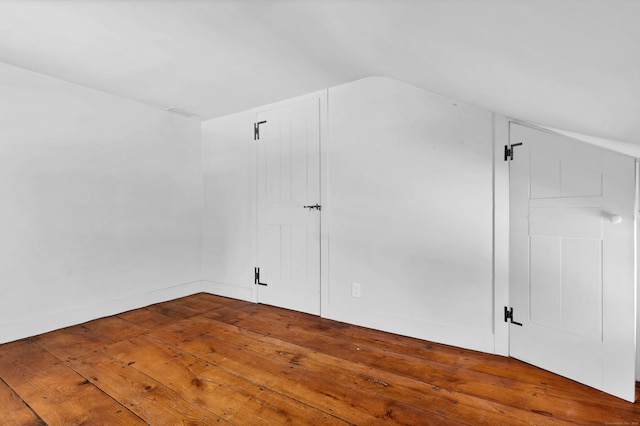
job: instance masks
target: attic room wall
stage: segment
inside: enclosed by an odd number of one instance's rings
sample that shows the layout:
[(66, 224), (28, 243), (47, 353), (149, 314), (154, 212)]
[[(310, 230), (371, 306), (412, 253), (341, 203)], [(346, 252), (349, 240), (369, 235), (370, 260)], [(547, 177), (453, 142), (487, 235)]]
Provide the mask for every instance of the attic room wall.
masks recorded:
[[(328, 245), (323, 260), (322, 316), (388, 331), (490, 352), (494, 351), (492, 258), (493, 212), (492, 184), (493, 162), (492, 114), (387, 78), (368, 78), (328, 89), (328, 137), (324, 136), (326, 199), (322, 200), (323, 244)], [(253, 186), (252, 126), (256, 110), (203, 122), (204, 218), (204, 279), (210, 281), (208, 288), (218, 294), (255, 300), (252, 271), (255, 264), (255, 210)], [(362, 284), (362, 296), (356, 299), (350, 295), (353, 281)]]
[(198, 122), (7, 65), (0, 65), (0, 225), (0, 343), (199, 291), (198, 282), (201, 276), (201, 203), (200, 126)]
[[(329, 89), (328, 205), (322, 226), (328, 226), (329, 280), (325, 315), (334, 319), (435, 341), (492, 352), (494, 348), (493, 331), (493, 279), (492, 275), (493, 183), (492, 114), (388, 78), (370, 78)], [(353, 281), (361, 284), (361, 298), (350, 296)]]

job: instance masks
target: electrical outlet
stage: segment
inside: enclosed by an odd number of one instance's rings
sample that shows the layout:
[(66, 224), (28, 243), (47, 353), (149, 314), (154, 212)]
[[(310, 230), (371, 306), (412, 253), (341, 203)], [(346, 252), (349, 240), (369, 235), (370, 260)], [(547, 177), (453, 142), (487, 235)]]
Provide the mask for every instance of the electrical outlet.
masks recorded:
[(358, 297), (358, 299), (361, 295), (361, 284), (359, 283), (352, 283), (352, 297)]

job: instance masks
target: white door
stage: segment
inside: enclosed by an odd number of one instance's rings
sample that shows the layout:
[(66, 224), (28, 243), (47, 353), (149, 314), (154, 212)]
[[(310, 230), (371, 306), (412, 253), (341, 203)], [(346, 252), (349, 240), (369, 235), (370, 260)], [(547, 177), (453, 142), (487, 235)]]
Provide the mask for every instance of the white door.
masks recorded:
[(510, 144), (523, 144), (513, 147), (513, 158), (510, 162), (510, 300), (514, 315), (510, 321), (510, 355), (514, 357), (630, 401), (635, 400), (635, 243), (634, 239), (635, 205), (635, 162), (633, 158), (553, 134), (511, 123), (510, 130)]
[(320, 148), (319, 98), (302, 101), (286, 106), (259, 112), (256, 118), (259, 128), (259, 137), (256, 141), (257, 152), (258, 240), (258, 265), (260, 274), (258, 282), (258, 302), (318, 315), (320, 311)]

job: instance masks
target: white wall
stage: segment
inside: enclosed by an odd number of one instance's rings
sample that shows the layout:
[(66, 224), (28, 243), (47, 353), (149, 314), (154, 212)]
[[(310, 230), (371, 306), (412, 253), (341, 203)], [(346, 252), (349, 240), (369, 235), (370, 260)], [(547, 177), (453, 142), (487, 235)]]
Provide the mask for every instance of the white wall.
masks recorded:
[[(323, 226), (328, 226), (329, 277), (328, 302), (324, 314), (331, 318), (435, 341), (493, 352), (493, 285), (492, 270), (493, 182), (492, 115), (485, 111), (471, 107), (394, 80), (383, 78), (368, 78), (329, 89), (328, 196), (323, 213)], [(361, 298), (350, 296), (353, 281), (361, 284)]]
[(0, 66), (0, 343), (193, 292), (197, 285), (180, 285), (201, 279), (201, 199), (200, 126), (198, 122), (6, 65)]
[[(201, 123), (140, 105), (6, 65), (0, 65), (0, 292), (0, 343), (202, 290), (255, 301), (252, 271), (255, 264), (255, 185), (252, 127), (257, 109)], [(311, 95), (329, 99), (329, 118), (322, 117), (323, 135), (323, 316), (417, 337), (498, 353), (506, 353), (506, 329), (497, 318), (493, 331), (494, 307), (505, 303), (504, 255), (497, 253), (496, 292), (492, 286), (492, 196), (498, 212), (504, 217), (505, 168), (496, 162), (496, 180), (500, 190), (492, 194), (492, 114), (390, 79), (371, 77)], [(506, 139), (506, 118), (495, 120), (496, 146), (501, 147)], [(495, 228), (501, 254), (508, 222)], [(351, 282), (362, 284), (362, 298), (350, 297)]]
[[(322, 137), (324, 159), (322, 227), (323, 231), (323, 316), (375, 328), (490, 352), (494, 351), (493, 319), (492, 242), (493, 213), (492, 164), (492, 114), (387, 78), (367, 78), (328, 90), (328, 135)], [(219, 294), (255, 300), (252, 271), (255, 259), (253, 184), (252, 127), (256, 109), (203, 123), (204, 194), (204, 279), (212, 282), (209, 288)], [(362, 284), (362, 296), (356, 299), (350, 295), (353, 281)]]

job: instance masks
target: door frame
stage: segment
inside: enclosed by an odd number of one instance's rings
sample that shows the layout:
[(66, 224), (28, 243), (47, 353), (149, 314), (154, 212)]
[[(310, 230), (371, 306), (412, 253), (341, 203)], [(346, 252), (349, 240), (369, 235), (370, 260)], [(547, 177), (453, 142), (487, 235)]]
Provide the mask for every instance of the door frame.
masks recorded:
[(494, 189), (493, 193), (494, 199), (494, 221), (493, 225), (494, 231), (494, 322), (494, 353), (509, 357), (509, 325), (504, 320), (503, 306), (509, 306), (509, 229), (510, 225), (509, 216), (509, 194), (510, 186), (508, 162), (504, 162), (504, 147), (509, 141), (509, 128), (511, 120), (504, 116), (493, 114), (494, 153), (493, 158), (494, 164), (493, 171)]
[[(495, 353), (504, 356), (509, 356), (509, 325), (504, 320), (503, 306), (509, 306), (509, 230), (510, 226), (509, 217), (509, 207), (510, 203), (509, 192), (510, 185), (509, 170), (509, 163), (504, 160), (504, 146), (509, 143), (509, 132), (511, 123), (529, 127), (544, 132), (564, 137), (588, 144), (615, 151), (633, 157), (633, 155), (613, 149), (611, 147), (574, 137), (523, 121), (510, 118), (494, 113), (493, 119), (494, 141), (494, 263), (494, 321)], [(636, 381), (640, 381), (640, 327), (638, 327), (638, 310), (640, 306), (640, 293), (638, 289), (638, 281), (640, 261), (640, 249), (637, 245), (640, 241), (640, 227), (637, 222), (639, 194), (640, 188), (640, 160), (636, 157), (636, 225), (635, 229), (636, 263), (635, 267), (636, 303)]]
[[(328, 176), (327, 177), (328, 151), (328, 89), (326, 89), (282, 101), (261, 106), (251, 110), (252, 121), (247, 127), (247, 140), (252, 144), (251, 155), (251, 206), (252, 264), (258, 267), (258, 152), (256, 142), (253, 138), (253, 123), (258, 113), (295, 104), (305, 100), (314, 99), (319, 99), (320, 155), (320, 204), (323, 208), (320, 217), (320, 316), (325, 318), (328, 305), (328, 290), (329, 286), (328, 275), (328, 218), (330, 211), (330, 203), (327, 196)], [(251, 302), (258, 303), (258, 291), (257, 286), (251, 283)]]

